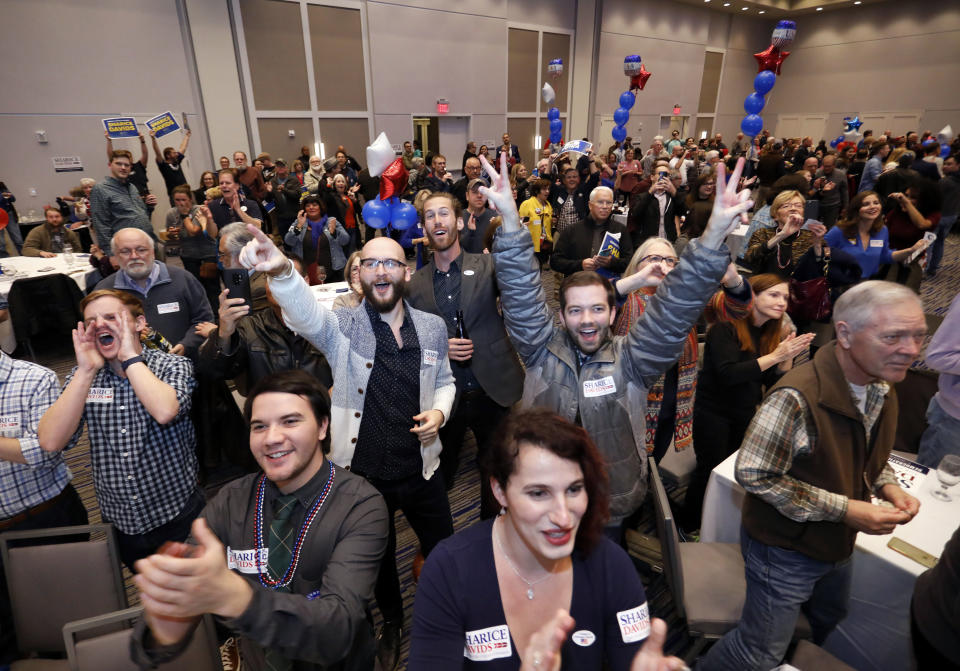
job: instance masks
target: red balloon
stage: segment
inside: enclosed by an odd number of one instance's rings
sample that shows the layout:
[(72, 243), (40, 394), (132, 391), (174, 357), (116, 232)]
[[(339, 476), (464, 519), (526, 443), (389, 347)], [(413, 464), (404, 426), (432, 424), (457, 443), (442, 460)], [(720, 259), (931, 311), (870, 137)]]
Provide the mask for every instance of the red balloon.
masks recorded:
[(777, 75), (781, 75), (781, 67), (784, 60), (790, 55), (790, 51), (782, 51), (773, 45), (761, 52), (755, 53), (754, 56), (757, 59), (759, 68), (757, 72), (772, 71)]
[(7, 212), (0, 207), (0, 231), (6, 228), (9, 222), (9, 218)]
[(403, 163), (402, 157), (397, 157), (383, 172), (381, 176), (380, 187), (380, 200), (386, 200), (395, 195), (398, 197), (405, 191), (408, 181), (408, 172)]
[(647, 81), (653, 74), (649, 72), (645, 69), (645, 64), (641, 64), (639, 73), (630, 78), (630, 90), (643, 90)]

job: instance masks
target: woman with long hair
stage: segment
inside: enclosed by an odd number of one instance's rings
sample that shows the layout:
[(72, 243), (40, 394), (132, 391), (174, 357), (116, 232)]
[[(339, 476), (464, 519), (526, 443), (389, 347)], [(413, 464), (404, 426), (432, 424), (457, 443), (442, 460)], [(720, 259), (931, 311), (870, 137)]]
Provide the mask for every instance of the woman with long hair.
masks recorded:
[(206, 194), (207, 190), (218, 186), (218, 181), (217, 174), (212, 171), (204, 171), (201, 175), (199, 185), (199, 187), (193, 191), (194, 202), (198, 205), (202, 205), (206, 203)]
[(792, 275), (798, 261), (811, 247), (816, 239), (821, 239), (826, 232), (826, 227), (818, 222), (809, 223), (808, 230), (803, 230), (805, 218), (804, 212), (805, 200), (800, 191), (788, 190), (782, 192), (775, 197), (770, 207), (770, 219), (777, 223), (775, 228), (758, 228), (752, 235), (748, 243), (744, 258), (756, 273), (773, 273), (787, 279)]
[(824, 236), (824, 240), (831, 249), (846, 252), (856, 260), (862, 271), (861, 280), (872, 279), (878, 273), (880, 266), (905, 260), (916, 250), (922, 248), (925, 243), (921, 239), (909, 247), (899, 250), (890, 249), (889, 233), (884, 221), (880, 197), (876, 192), (869, 190), (858, 193), (849, 201), (846, 216)]
[(512, 188), (516, 193), (516, 202), (518, 209), (521, 203), (531, 197), (531, 193), (529, 187), (529, 173), (525, 165), (518, 162), (510, 169), (510, 183)]
[[(692, 444), (694, 402), (697, 378), (698, 348), (696, 329), (692, 327), (678, 362), (648, 388), (645, 422), (647, 451), (658, 464), (673, 441), (675, 451), (685, 450)], [(655, 277), (662, 280), (674, 269), (679, 261), (672, 244), (666, 238), (654, 237), (646, 240), (638, 247), (616, 287), (619, 293), (623, 282), (648, 266), (656, 266)], [(724, 318), (743, 317), (748, 313), (752, 299), (751, 286), (738, 274), (735, 264), (731, 264), (723, 278), (718, 308)], [(648, 286), (631, 291), (619, 308), (613, 330), (614, 335), (625, 335), (644, 312), (649, 298), (656, 293), (656, 286)]]
[(703, 233), (713, 208), (713, 204), (716, 191), (716, 172), (712, 168), (692, 181), (690, 191), (686, 198), (686, 212), (684, 224), (681, 228), (681, 233), (689, 239), (697, 238)]
[(349, 293), (339, 295), (335, 300), (333, 304), (333, 310), (340, 307), (351, 308), (358, 306), (363, 298), (363, 290), (359, 280), (361, 252), (358, 250), (352, 253), (347, 259), (344, 270), (344, 278), (348, 283), (351, 289)]
[(716, 322), (708, 329), (701, 370), (698, 379), (693, 425), (694, 445), (697, 461), (686, 495), (681, 523), (686, 530), (699, 529), (703, 499), (710, 471), (739, 448), (765, 388), (771, 387), (783, 373), (792, 368), (794, 358), (808, 348), (815, 334), (796, 335), (792, 332), (784, 334), (784, 315), (788, 304), (789, 290), (787, 282), (777, 274), (765, 273), (749, 278), (755, 299), (748, 313), (741, 317)]
[(334, 198), (339, 208), (339, 215), (337, 219), (341, 221), (350, 238), (349, 252), (360, 249), (363, 243), (360, 226), (362, 222), (361, 217), (361, 210), (352, 190), (348, 188), (348, 180), (344, 175), (339, 173), (333, 177)]
[(304, 184), (304, 173), (305, 171), (303, 162), (298, 159), (294, 161), (292, 167), (292, 171), (294, 175), (297, 179), (302, 187)]
[(569, 612), (579, 629), (559, 646), (564, 666), (571, 669), (606, 669), (627, 671), (644, 638), (628, 634), (621, 621), (631, 623), (647, 622), (649, 614), (642, 585), (628, 555), (602, 532), (608, 515), (608, 479), (603, 460), (586, 431), (543, 408), (514, 412), (505, 419), (481, 464), (502, 512), (498, 517), (474, 525), (437, 544), (425, 563), (417, 590), (408, 670), (417, 671), (440, 669), (488, 669), (495, 671), (559, 667), (559, 658), (537, 647), (544, 624), (560, 610)]

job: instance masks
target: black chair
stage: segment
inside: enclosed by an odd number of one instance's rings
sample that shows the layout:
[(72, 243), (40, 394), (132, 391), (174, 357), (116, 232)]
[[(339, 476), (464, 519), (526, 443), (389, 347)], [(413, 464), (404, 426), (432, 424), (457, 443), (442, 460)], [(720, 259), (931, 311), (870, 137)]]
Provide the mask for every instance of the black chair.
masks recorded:
[(32, 360), (37, 360), (32, 341), (36, 336), (54, 337), (69, 340), (71, 331), (83, 318), (78, 306), (83, 297), (81, 290), (73, 279), (62, 273), (33, 278), (18, 279), (13, 282), (8, 297), (9, 311), (14, 334), (18, 344), (24, 346)]

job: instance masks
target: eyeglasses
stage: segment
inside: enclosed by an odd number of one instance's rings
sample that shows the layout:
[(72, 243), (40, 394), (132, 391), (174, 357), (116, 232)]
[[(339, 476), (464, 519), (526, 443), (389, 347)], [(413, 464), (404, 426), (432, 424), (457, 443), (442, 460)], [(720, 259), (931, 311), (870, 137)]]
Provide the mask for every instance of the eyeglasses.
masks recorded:
[(124, 248), (117, 250), (116, 255), (122, 257), (128, 257), (135, 253), (139, 256), (144, 256), (153, 250), (147, 247), (137, 247), (133, 249)]
[(658, 255), (650, 255), (641, 259), (641, 262), (658, 263), (666, 263), (668, 267), (672, 268), (676, 266), (678, 262), (678, 258)]
[(364, 258), (360, 260), (361, 267), (367, 270), (376, 270), (379, 265), (382, 265), (388, 271), (394, 271), (402, 267), (406, 267), (405, 263), (396, 259), (387, 258), (389, 259)]

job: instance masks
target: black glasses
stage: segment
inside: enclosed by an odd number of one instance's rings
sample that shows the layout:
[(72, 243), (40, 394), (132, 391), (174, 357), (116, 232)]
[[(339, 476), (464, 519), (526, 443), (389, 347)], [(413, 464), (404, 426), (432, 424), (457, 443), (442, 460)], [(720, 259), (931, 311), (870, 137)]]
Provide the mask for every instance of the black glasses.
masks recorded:
[(650, 255), (641, 259), (641, 262), (658, 263), (666, 263), (668, 267), (674, 268), (678, 262), (678, 257), (673, 257), (657, 255)]
[(367, 270), (376, 270), (377, 267), (382, 264), (387, 271), (394, 271), (402, 267), (406, 267), (405, 263), (396, 259), (387, 259), (365, 258), (360, 260), (361, 267)]

